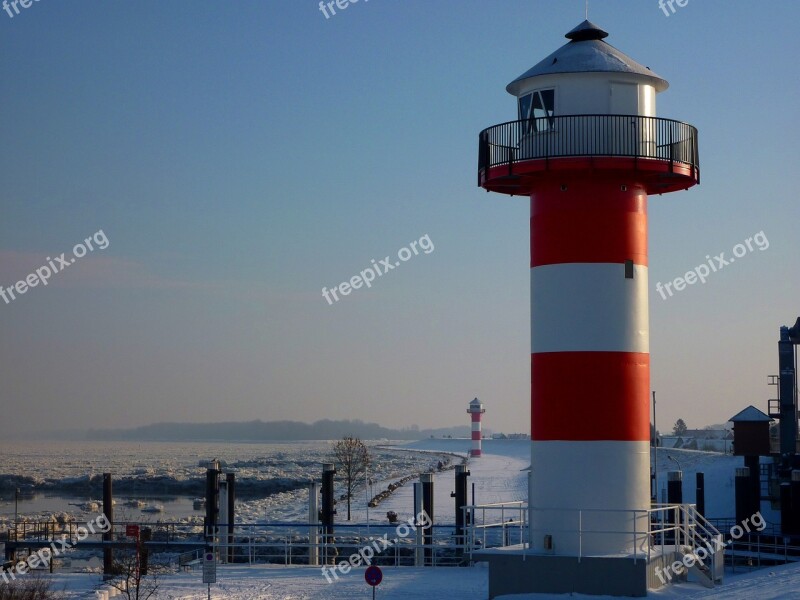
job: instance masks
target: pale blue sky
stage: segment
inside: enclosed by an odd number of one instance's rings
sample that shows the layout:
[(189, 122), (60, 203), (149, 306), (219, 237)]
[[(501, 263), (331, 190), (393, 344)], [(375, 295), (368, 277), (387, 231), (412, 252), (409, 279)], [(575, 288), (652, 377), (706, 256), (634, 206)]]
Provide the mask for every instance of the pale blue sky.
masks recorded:
[[(0, 285), (7, 287), (101, 228), (111, 243), (0, 309), (0, 402), (5, 412), (3, 431), (135, 425), (157, 421), (358, 418), (391, 426), (467, 424), (466, 405), (476, 395), (486, 404), (485, 426), (496, 430), (529, 432), (528, 206), (526, 200), (487, 194), (476, 187), (477, 135), (482, 128), (516, 118), (515, 102), (504, 86), (566, 41), (562, 35), (583, 20), (583, 1), (363, 0), (327, 20), (313, 0), (118, 2), (40, 0), (13, 18), (0, 11)], [(589, 17), (612, 33), (608, 41), (669, 80), (672, 87), (659, 97), (659, 116), (688, 121), (700, 129), (702, 186), (650, 202), (652, 386), (658, 391), (660, 430), (682, 417), (692, 427), (723, 421), (748, 404), (766, 407), (768, 374), (775, 372), (778, 327), (800, 316), (798, 164), (798, 2), (693, 1), (667, 18), (654, 0), (594, 0)], [(652, 289), (762, 230), (771, 244), (665, 302)], [(320, 293), (427, 233), (436, 247), (330, 307)]]

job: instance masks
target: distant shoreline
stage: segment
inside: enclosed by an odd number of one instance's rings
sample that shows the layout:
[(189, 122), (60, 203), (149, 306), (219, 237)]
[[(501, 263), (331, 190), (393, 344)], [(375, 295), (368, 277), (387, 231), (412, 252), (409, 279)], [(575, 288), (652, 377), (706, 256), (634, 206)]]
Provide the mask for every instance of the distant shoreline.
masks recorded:
[(277, 421), (267, 422), (256, 420), (247, 422), (196, 423), (159, 423), (127, 429), (91, 429), (85, 432), (83, 440), (111, 441), (170, 442), (206, 442), (210, 441), (250, 443), (292, 441), (322, 441), (337, 440), (347, 436), (359, 437), (363, 440), (412, 441), (434, 437), (470, 437), (470, 425), (429, 429), (420, 429), (416, 427), (401, 429), (386, 428), (376, 423), (368, 423), (358, 420), (321, 420), (310, 424), (296, 421)]

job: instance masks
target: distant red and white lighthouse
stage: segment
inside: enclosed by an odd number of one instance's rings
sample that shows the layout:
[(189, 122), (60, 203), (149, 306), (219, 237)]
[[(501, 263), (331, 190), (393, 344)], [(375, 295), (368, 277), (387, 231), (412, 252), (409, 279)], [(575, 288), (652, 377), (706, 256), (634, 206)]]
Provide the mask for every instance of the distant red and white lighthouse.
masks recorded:
[(506, 90), (517, 98), (518, 120), (485, 129), (479, 137), (479, 185), (488, 191), (530, 197), (531, 375), (531, 441), (530, 538), (532, 549), (564, 556), (616, 555), (630, 550), (648, 527), (646, 510), (650, 508), (649, 396), (650, 392), (647, 207), (648, 195), (684, 190), (700, 182), (696, 128), (684, 123), (656, 117), (656, 95), (669, 87), (667, 81), (604, 41), (609, 33), (587, 20), (565, 35), (570, 41), (508, 85)]
[(471, 434), (472, 444), (470, 452), (470, 457), (480, 457), (482, 454), (481, 442), (482, 444), (482, 437), (481, 422), (482, 416), (485, 412), (485, 409), (480, 401), (476, 398), (470, 402), (467, 412), (471, 415)]

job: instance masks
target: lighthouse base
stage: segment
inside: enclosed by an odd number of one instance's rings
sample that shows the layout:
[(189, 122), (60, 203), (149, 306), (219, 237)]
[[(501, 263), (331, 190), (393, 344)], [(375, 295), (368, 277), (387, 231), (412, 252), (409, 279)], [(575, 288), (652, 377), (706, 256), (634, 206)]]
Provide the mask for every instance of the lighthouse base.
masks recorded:
[(489, 566), (489, 600), (505, 595), (540, 593), (601, 595), (623, 597), (646, 597), (649, 589), (655, 589), (662, 586), (655, 574), (657, 567), (664, 568), (677, 559), (670, 553), (655, 557), (650, 560), (640, 557), (573, 557), (536, 554), (519, 546), (511, 546), (500, 548), (474, 552), (475, 561), (487, 562)]

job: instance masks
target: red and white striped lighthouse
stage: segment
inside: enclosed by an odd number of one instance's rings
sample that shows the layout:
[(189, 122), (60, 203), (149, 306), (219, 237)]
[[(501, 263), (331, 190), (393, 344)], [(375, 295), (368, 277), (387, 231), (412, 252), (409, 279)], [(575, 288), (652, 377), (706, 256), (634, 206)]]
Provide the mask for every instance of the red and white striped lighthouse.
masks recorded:
[(531, 435), (530, 540), (532, 549), (568, 556), (609, 555), (630, 551), (647, 530), (646, 510), (650, 508), (649, 396), (650, 384), (647, 217), (648, 195), (684, 190), (700, 182), (696, 129), (684, 123), (656, 117), (656, 94), (667, 89), (668, 82), (604, 41), (609, 34), (587, 20), (565, 35), (570, 41), (508, 85), (507, 91), (517, 97), (519, 120), (484, 129), (479, 138), (479, 185), (489, 191), (530, 197), (531, 371)]
[(481, 446), (482, 440), (481, 422), (482, 416), (485, 412), (485, 409), (479, 400), (476, 398), (470, 402), (467, 412), (471, 415), (471, 434), (472, 444), (470, 452), (470, 457), (480, 457), (482, 454), (482, 450)]

